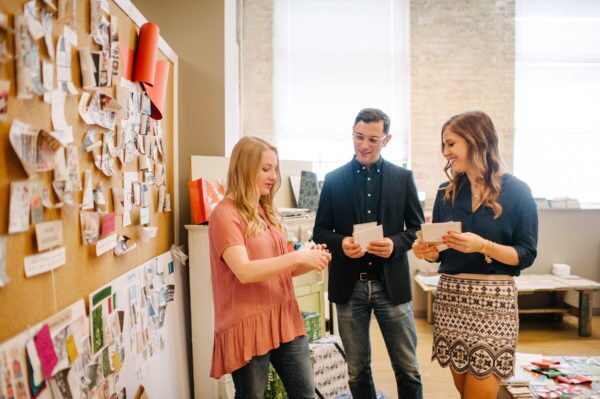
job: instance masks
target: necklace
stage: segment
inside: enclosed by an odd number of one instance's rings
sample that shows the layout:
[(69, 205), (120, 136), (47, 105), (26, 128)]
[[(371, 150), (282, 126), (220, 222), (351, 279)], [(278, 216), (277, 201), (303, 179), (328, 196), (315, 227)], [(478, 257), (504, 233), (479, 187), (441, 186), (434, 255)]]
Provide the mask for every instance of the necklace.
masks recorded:
[(472, 195), (472, 198), (477, 199), (481, 198), (481, 196), (479, 195)]

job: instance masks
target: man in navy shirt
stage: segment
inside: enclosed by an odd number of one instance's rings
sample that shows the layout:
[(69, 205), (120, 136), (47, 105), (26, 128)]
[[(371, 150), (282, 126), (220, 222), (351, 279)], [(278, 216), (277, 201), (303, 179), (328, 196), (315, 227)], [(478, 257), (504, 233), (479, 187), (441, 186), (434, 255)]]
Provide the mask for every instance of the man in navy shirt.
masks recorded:
[[(395, 374), (399, 396), (403, 398), (422, 398), (422, 388), (416, 355), (417, 342), (411, 302), (412, 298), (409, 268), (406, 252), (410, 250), (423, 217), (412, 172), (384, 160), (380, 153), (391, 139), (389, 118), (382, 110), (366, 108), (360, 111), (353, 126), (353, 136), (355, 155), (351, 161), (326, 175), (317, 213), (314, 231), (314, 242), (327, 244), (332, 256), (329, 272), (329, 299), (336, 304), (339, 330), (347, 355), (350, 388), (354, 398), (375, 398), (376, 394), (371, 371), (370, 325), (371, 315), (375, 315), (385, 341)], [(384, 239), (372, 242), (365, 248), (351, 238), (354, 224), (374, 222), (383, 226)]]

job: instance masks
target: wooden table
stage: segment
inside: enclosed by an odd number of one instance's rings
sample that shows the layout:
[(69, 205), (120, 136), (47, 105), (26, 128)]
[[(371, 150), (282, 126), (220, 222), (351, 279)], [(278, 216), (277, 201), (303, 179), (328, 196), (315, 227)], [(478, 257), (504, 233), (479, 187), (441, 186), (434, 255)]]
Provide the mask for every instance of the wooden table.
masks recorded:
[[(563, 278), (550, 274), (527, 274), (515, 278), (518, 294), (521, 295), (531, 294), (535, 292), (549, 292), (554, 295), (553, 306), (548, 308), (524, 309), (519, 309), (519, 313), (551, 313), (570, 314), (578, 317), (578, 324), (579, 336), (586, 337), (590, 337), (592, 333), (591, 329), (592, 313), (592, 294), (596, 291), (600, 291), (600, 283), (590, 280), (582, 278), (575, 279)], [(437, 283), (434, 276), (424, 276), (417, 274), (414, 279), (427, 295), (427, 322), (433, 323), (433, 300), (435, 295)], [(555, 295), (559, 292), (571, 291), (571, 290), (579, 292), (579, 308), (574, 308), (564, 303), (557, 303)]]

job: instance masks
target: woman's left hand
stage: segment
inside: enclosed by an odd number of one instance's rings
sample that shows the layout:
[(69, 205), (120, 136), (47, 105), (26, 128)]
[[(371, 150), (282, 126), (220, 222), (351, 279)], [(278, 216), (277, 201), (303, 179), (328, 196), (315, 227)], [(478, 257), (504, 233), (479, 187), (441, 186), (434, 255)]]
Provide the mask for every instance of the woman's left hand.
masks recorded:
[(470, 232), (459, 233), (451, 231), (446, 235), (442, 236), (443, 241), (448, 247), (464, 253), (469, 253), (480, 252), (483, 248), (485, 243), (485, 239), (478, 235)]

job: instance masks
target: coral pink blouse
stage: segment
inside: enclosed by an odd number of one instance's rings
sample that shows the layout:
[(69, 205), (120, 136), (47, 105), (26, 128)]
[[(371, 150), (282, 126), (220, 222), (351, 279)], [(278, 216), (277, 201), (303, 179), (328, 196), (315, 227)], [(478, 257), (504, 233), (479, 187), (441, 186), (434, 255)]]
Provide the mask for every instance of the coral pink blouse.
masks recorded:
[(264, 233), (249, 237), (245, 235), (247, 225), (231, 199), (225, 197), (211, 214), (209, 224), (209, 236), (211, 271), (214, 305), (215, 328), (212, 366), (210, 376), (216, 378), (236, 370), (247, 364), (253, 356), (262, 355), (299, 336), (306, 335), (304, 324), (294, 293), (291, 272), (284, 272), (261, 282), (242, 284), (221, 257), (225, 249), (233, 245), (242, 245), (246, 247), (250, 261), (278, 256), (287, 252), (285, 239), (283, 233), (270, 223), (261, 208), (259, 213), (269, 227)]

